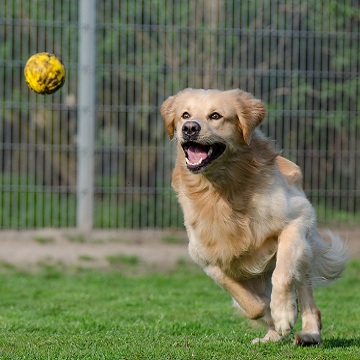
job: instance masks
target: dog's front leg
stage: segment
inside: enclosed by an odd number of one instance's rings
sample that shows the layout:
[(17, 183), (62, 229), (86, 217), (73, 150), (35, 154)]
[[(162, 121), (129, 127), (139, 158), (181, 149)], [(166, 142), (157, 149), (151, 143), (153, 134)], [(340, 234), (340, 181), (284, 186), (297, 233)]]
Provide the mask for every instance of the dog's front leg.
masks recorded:
[[(206, 273), (220, 286), (229, 293), (240, 307), (242, 311), (249, 319), (256, 320), (260, 320), (266, 324), (268, 328), (267, 334), (262, 338), (257, 338), (252, 341), (253, 345), (255, 343), (273, 341), (279, 341), (281, 338), (275, 330), (273, 321), (270, 312), (270, 300), (266, 295), (266, 289), (265, 291), (266, 284), (264, 283), (257, 287), (254, 287), (254, 283), (252, 280), (236, 281), (222, 271), (220, 267), (216, 266), (207, 266), (205, 269)], [(261, 283), (260, 278), (259, 281)]]
[(280, 336), (285, 337), (290, 333), (295, 323), (297, 316), (297, 310), (295, 284), (302, 281), (311, 260), (311, 250), (306, 241), (306, 231), (301, 221), (295, 221), (287, 226), (282, 232), (279, 237), (278, 250), (277, 255), (276, 266), (272, 276), (272, 290), (270, 307), (272, 316), (276, 330)]
[(236, 281), (228, 275), (222, 271), (220, 267), (213, 265), (209, 265), (205, 267), (206, 273), (220, 286), (229, 293), (238, 304), (241, 308), (245, 315), (252, 320), (256, 320), (262, 318), (266, 315), (267, 309), (269, 309), (269, 298), (267, 302), (265, 298), (260, 296), (258, 292), (252, 287), (250, 282), (244, 281), (241, 282), (236, 280)]

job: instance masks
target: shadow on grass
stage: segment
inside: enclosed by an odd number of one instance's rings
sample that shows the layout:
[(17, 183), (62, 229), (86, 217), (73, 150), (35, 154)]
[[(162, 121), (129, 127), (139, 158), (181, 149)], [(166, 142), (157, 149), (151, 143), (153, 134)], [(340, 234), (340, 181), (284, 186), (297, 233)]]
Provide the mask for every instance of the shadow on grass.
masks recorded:
[(328, 349), (337, 348), (345, 348), (349, 347), (360, 346), (360, 338), (348, 338), (350, 339), (344, 338), (332, 338), (334, 339), (329, 339), (323, 340), (322, 346), (325, 348), (330, 348)]

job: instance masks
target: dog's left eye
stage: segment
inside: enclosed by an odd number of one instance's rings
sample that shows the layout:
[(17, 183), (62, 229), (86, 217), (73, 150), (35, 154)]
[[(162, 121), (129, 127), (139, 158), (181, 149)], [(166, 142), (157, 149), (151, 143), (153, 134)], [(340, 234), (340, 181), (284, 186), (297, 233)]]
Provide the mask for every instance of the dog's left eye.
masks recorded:
[(222, 118), (222, 115), (218, 114), (220, 113), (215, 112), (211, 114), (210, 113), (209, 119), (214, 120), (218, 120)]

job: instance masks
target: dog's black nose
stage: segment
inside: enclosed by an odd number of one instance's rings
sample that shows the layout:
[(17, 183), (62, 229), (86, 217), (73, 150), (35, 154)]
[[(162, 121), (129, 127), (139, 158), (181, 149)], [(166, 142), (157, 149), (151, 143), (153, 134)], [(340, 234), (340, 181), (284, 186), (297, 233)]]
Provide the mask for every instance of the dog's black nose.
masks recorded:
[(200, 124), (196, 121), (187, 121), (183, 124), (182, 129), (183, 137), (188, 139), (195, 138), (198, 136), (201, 130), (201, 128)]

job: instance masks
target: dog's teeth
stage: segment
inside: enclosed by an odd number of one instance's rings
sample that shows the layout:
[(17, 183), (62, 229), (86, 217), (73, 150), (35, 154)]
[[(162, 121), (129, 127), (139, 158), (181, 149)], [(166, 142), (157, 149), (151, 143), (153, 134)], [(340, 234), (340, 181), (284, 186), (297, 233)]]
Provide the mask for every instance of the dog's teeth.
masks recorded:
[(213, 149), (214, 148), (210, 147), (208, 152), (208, 156), (212, 156), (211, 155), (213, 151)]
[(201, 164), (203, 160), (201, 157), (199, 161), (195, 163), (191, 162), (188, 158), (184, 158), (186, 159), (186, 163), (192, 166), (196, 166)]
[(199, 161), (195, 163), (192, 163), (190, 164), (196, 166), (201, 164), (203, 160), (201, 157)]

